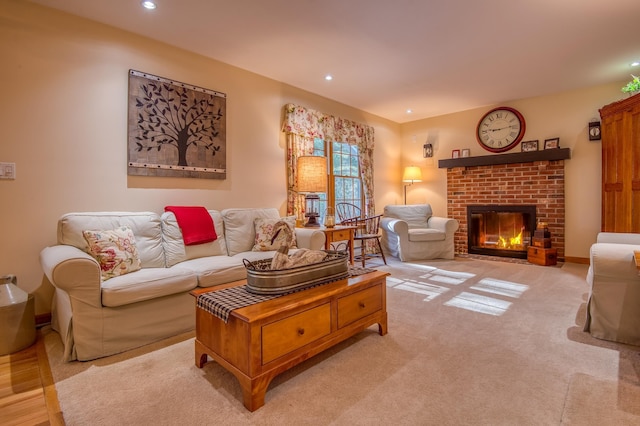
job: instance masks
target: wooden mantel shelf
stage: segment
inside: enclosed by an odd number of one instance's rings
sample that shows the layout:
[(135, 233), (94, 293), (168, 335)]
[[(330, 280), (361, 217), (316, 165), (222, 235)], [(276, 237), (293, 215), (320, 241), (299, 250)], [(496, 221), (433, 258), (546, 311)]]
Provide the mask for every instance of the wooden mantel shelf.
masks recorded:
[(569, 159), (571, 158), (570, 148), (560, 148), (556, 149), (550, 149), (527, 152), (521, 152), (505, 154), (446, 159), (439, 160), (438, 165), (439, 168), (448, 168), (493, 165), (502, 164), (523, 163), (539, 161), (551, 161)]

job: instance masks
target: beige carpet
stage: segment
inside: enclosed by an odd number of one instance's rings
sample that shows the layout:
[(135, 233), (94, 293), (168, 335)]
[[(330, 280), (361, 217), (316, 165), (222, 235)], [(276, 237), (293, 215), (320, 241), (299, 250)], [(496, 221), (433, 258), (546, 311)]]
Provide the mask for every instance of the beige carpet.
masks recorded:
[(252, 413), (243, 408), (240, 388), (235, 378), (212, 361), (199, 370), (194, 364), (193, 334), (184, 335), (127, 353), (90, 362), (61, 363), (62, 348), (58, 334), (45, 329), (45, 339), (62, 411), (68, 425), (292, 425), (390, 425), (640, 425), (640, 348), (599, 341), (582, 331), (588, 288), (584, 279), (587, 266), (573, 264), (551, 267), (464, 258), (454, 260), (403, 264), (392, 259), (389, 266), (374, 266), (389, 271), (387, 300), (389, 316), (389, 333), (382, 337), (372, 328), (276, 377), (269, 387), (263, 407)]

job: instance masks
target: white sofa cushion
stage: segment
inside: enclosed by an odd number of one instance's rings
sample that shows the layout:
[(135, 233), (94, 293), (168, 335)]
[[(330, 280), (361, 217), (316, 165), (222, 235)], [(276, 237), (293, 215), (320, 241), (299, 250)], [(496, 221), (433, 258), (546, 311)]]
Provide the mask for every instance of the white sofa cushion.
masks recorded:
[(198, 287), (210, 287), (247, 278), (246, 270), (241, 259), (227, 256), (217, 256), (215, 257), (200, 258), (184, 261), (174, 267), (175, 268), (190, 271), (198, 276)]
[(213, 220), (217, 238), (214, 242), (185, 246), (182, 233), (175, 216), (172, 212), (166, 212), (161, 215), (161, 223), (164, 236), (164, 245), (166, 260), (166, 265), (170, 267), (187, 260), (211, 256), (227, 256), (227, 250), (224, 231), (224, 224), (220, 212), (215, 210), (208, 210)]
[(197, 277), (195, 273), (186, 269), (168, 268), (146, 268), (135, 272), (115, 277), (103, 282), (101, 286), (102, 292), (102, 306), (115, 307), (189, 291), (197, 287)]
[(81, 212), (79, 213), (69, 213), (62, 216), (58, 222), (57, 235), (59, 244), (74, 246), (85, 252), (89, 253), (89, 247), (83, 235), (83, 230), (111, 230), (123, 226), (128, 226), (133, 232), (142, 268), (161, 268), (165, 266), (165, 259), (162, 241), (162, 232), (160, 218), (158, 214), (151, 212)]
[(221, 212), (224, 223), (227, 247), (228, 255), (233, 256), (239, 253), (251, 251), (255, 241), (255, 227), (254, 222), (256, 218), (275, 219), (280, 218), (279, 211), (274, 208), (235, 208), (233, 209), (226, 209)]

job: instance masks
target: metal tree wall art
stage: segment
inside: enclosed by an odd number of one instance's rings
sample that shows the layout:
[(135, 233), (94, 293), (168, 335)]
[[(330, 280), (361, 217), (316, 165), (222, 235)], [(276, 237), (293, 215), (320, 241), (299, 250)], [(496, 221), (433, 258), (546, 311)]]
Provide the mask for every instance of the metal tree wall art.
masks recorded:
[(129, 76), (128, 146), (128, 175), (188, 177), (218, 179), (226, 179), (226, 94), (193, 86), (144, 73), (130, 69)]

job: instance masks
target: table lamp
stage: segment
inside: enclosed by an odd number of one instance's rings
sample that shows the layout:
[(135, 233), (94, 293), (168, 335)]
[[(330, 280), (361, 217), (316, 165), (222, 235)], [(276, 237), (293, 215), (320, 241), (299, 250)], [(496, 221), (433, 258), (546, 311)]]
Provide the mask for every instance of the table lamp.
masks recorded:
[(297, 176), (298, 192), (305, 193), (305, 216), (308, 220), (304, 227), (319, 227), (320, 223), (316, 220), (319, 216), (319, 205), (320, 199), (317, 193), (323, 193), (327, 191), (327, 165), (326, 158), (321, 156), (300, 156), (297, 161)]

